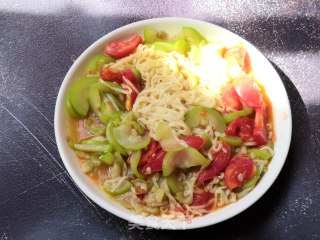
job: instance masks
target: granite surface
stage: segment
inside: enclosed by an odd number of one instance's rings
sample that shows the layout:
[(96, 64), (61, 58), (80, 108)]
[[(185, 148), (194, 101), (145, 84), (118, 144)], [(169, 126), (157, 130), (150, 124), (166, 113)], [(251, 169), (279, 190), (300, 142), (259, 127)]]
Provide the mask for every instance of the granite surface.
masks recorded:
[[(199, 0), (195, 1), (118, 0), (100, 1), (36, 1), (1, 0), (0, 5), (0, 239), (184, 239), (208, 238), (215, 239), (320, 239), (320, 160), (319, 156), (320, 138), (320, 93), (319, 89), (320, 49), (320, 1), (283, 1), (279, 0), (263, 1), (254, 0), (222, 1)], [(139, 20), (165, 16), (187, 17), (204, 20), (224, 27), (247, 39), (259, 48), (271, 62), (279, 73), (288, 93), (291, 105), (293, 118), (293, 131), (292, 142), (287, 160), (279, 177), (267, 193), (254, 205), (236, 217), (219, 224), (201, 229), (184, 231), (171, 231), (140, 229), (102, 209), (82, 194), (70, 178), (60, 158), (55, 141), (53, 123), (55, 102), (62, 80), (75, 59), (92, 43), (105, 34), (119, 27)]]

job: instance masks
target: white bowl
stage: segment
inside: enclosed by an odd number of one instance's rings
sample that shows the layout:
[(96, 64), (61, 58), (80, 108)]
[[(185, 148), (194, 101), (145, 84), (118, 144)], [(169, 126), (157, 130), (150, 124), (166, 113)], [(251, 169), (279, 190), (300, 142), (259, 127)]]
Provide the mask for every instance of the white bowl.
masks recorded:
[[(248, 42), (235, 34), (225, 29), (210, 23), (196, 20), (180, 18), (160, 18), (141, 21), (120, 28), (104, 36), (98, 40), (82, 53), (80, 57), (76, 60), (68, 72), (63, 82), (58, 95), (56, 105), (54, 122), (57, 145), (62, 159), (66, 168), (73, 179), (80, 189), (91, 199), (97, 204), (106, 210), (117, 216), (137, 224), (164, 229), (190, 229), (202, 227), (215, 224), (230, 218), (240, 213), (249, 207), (259, 199), (269, 188), (273, 184), (284, 164), (288, 151), (291, 139), (292, 125), (291, 112), (287, 94), (280, 78), (275, 70), (261, 52)], [(148, 26), (161, 30), (165, 30), (170, 34), (174, 34), (181, 30), (181, 26), (189, 26), (193, 27), (210, 40), (219, 39), (228, 44), (243, 42), (251, 58), (252, 68), (255, 74), (257, 80), (263, 84), (273, 106), (274, 122), (274, 126), (277, 139), (274, 146), (275, 154), (269, 165), (268, 170), (253, 190), (247, 195), (236, 202), (202, 217), (196, 218), (189, 222), (184, 222), (162, 219), (158, 217), (144, 217), (133, 214), (131, 211), (127, 210), (112, 200), (92, 182), (89, 177), (82, 173), (77, 159), (73, 150), (69, 148), (66, 139), (66, 114), (64, 106), (67, 90), (73, 82), (81, 78), (84, 73), (84, 68), (90, 59), (96, 55), (102, 53), (105, 44), (116, 39), (123, 38), (137, 34), (143, 35), (143, 29)]]

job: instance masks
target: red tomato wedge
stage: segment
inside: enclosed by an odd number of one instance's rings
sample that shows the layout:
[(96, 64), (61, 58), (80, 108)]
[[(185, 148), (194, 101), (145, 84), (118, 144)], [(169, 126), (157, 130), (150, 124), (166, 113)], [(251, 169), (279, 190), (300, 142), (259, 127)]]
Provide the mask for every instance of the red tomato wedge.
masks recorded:
[(189, 145), (187, 146), (189, 146), (194, 148), (198, 150), (202, 148), (204, 145), (205, 144), (205, 140), (202, 138), (198, 136), (190, 136), (183, 140)]
[(213, 159), (209, 166), (202, 171), (199, 175), (197, 182), (199, 185), (203, 185), (205, 181), (213, 179), (214, 177), (226, 168), (230, 159), (231, 153), (231, 149), (230, 145), (224, 142), (222, 142), (222, 147), (220, 151), (216, 152), (215, 151), (211, 149), (209, 154), (211, 154), (213, 158)]
[(151, 139), (151, 141), (148, 146), (147, 149), (143, 150), (142, 155), (139, 162), (139, 166), (143, 166), (144, 165), (153, 157), (162, 150), (160, 143), (156, 141), (153, 139)]
[(254, 120), (248, 117), (238, 117), (230, 123), (228, 125), (226, 129), (225, 128), (225, 133), (230, 136), (238, 136), (244, 141), (248, 141), (252, 137), (254, 126)]
[(109, 81), (119, 83), (117, 84), (122, 84), (123, 82), (122, 78), (122, 74), (120, 70), (114, 69), (109, 67), (107, 68), (102, 68), (100, 74), (101, 79), (105, 81)]
[[(162, 150), (160, 152), (150, 159), (149, 160), (143, 167), (142, 169), (142, 173), (147, 175), (152, 173), (162, 171), (162, 166), (163, 160), (166, 154), (166, 151)], [(151, 171), (149, 173), (148, 169), (149, 167)]]
[(240, 110), (242, 109), (242, 105), (240, 101), (239, 97), (233, 86), (226, 86), (222, 91), (222, 93), (221, 100), (223, 105), (227, 110), (227, 108), (231, 108), (236, 110)]
[(194, 193), (193, 195), (193, 199), (192, 206), (198, 206), (203, 205), (207, 203), (208, 203), (209, 200), (213, 198), (213, 194), (208, 192), (203, 191), (200, 193)]
[(268, 132), (266, 128), (266, 107), (264, 103), (263, 103), (261, 107), (256, 109), (255, 122), (254, 124), (253, 135), (252, 134), (253, 139), (256, 143), (259, 146), (267, 144), (268, 138)]
[(235, 79), (234, 78), (234, 83), (235, 89), (240, 98), (240, 99), (243, 103), (245, 105), (248, 107), (256, 108), (261, 107), (263, 100), (262, 95), (258, 87), (251, 76), (249, 75), (244, 75)]
[(142, 39), (141, 36), (137, 35), (126, 41), (115, 41), (110, 43), (105, 46), (104, 53), (108, 55), (117, 59), (119, 59), (127, 56), (134, 52), (139, 44), (142, 43)]
[(226, 169), (225, 170), (225, 174), (224, 179), (225, 183), (229, 190), (233, 190), (234, 188), (241, 187), (244, 181), (250, 179), (254, 176), (256, 169), (252, 159), (249, 157), (245, 157), (237, 156), (233, 158), (232, 158), (229, 163)]

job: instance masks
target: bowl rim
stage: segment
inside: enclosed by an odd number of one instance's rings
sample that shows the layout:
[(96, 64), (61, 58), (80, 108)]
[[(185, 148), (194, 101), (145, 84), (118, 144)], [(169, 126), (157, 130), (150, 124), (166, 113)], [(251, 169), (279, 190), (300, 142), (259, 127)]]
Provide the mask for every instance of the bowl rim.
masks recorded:
[[(60, 87), (55, 105), (54, 120), (54, 128), (57, 145), (60, 156), (68, 172), (78, 188), (93, 201), (101, 207), (111, 213), (123, 219), (139, 225), (162, 229), (177, 230), (184, 229), (182, 230), (204, 227), (222, 222), (242, 212), (252, 205), (262, 197), (275, 181), (279, 174), (286, 160), (291, 142), (292, 128), (292, 120), (291, 109), (288, 96), (283, 83), (278, 73), (266, 57), (262, 54), (260, 50), (249, 42), (237, 34), (215, 24), (190, 18), (172, 17), (164, 17), (162, 18), (155, 18), (138, 21), (118, 28), (106, 34), (97, 40), (92, 44), (77, 58), (68, 71)], [(174, 225), (174, 229), (166, 225), (169, 220), (159, 219), (148, 224), (148, 217), (144, 217), (137, 215), (133, 217), (129, 215), (124, 207), (120, 210), (112, 206), (106, 199), (102, 199), (94, 193), (94, 191), (86, 186), (77, 176), (75, 168), (67, 158), (65, 150), (65, 144), (63, 144), (63, 135), (61, 130), (63, 129), (63, 122), (64, 100), (65, 102), (64, 96), (68, 86), (68, 82), (72, 80), (72, 75), (74, 75), (78, 68), (78, 66), (88, 54), (103, 42), (105, 42), (109, 39), (126, 30), (136, 27), (147, 25), (169, 23), (167, 22), (174, 21), (182, 26), (188, 23), (203, 25), (220, 30), (238, 38), (247, 45), (254, 49), (266, 60), (280, 80), (280, 84), (286, 94), (285, 98), (286, 102), (284, 103), (288, 114), (288, 130), (285, 143), (287, 144), (283, 147), (282, 160), (267, 183), (263, 185), (264, 187), (256, 191), (255, 197), (248, 198), (247, 201), (239, 203), (241, 199), (234, 203), (240, 205), (230, 214), (219, 218), (214, 221), (196, 221), (189, 224), (178, 221), (170, 221), (170, 223)]]

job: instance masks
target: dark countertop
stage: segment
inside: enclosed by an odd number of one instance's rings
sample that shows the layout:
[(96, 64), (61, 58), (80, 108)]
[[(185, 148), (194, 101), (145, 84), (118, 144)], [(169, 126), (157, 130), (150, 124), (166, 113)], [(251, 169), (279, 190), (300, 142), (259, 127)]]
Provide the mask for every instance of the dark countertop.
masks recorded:
[[(203, 237), (213, 239), (320, 239), (320, 157), (320, 93), (319, 89), (320, 47), (320, 1), (282, 1), (278, 0), (262, 1), (241, 0), (236, 2), (203, 0), (191, 1), (178, 1), (134, 0), (82, 1), (77, 4), (72, 1), (0, 1), (0, 177), (0, 239), (162, 239), (187, 239)], [(110, 31), (138, 20), (166, 16), (174, 16), (196, 18), (220, 25), (242, 36), (258, 47), (273, 64), (279, 73), (287, 90), (292, 108), (293, 122), (292, 142), (287, 160), (279, 177), (267, 193), (256, 203), (238, 216), (217, 225), (197, 230), (179, 231), (171, 231), (139, 229), (103, 210), (82, 194), (70, 178), (63, 165), (56, 146), (53, 125), (55, 102), (59, 88), (65, 75), (75, 59), (93, 42)]]

